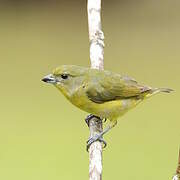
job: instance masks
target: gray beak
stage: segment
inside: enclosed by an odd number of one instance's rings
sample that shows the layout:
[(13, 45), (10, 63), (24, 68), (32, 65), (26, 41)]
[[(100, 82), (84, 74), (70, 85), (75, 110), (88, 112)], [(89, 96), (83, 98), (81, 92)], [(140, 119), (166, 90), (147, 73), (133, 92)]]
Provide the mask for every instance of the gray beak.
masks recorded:
[(52, 84), (56, 84), (57, 82), (55, 77), (51, 74), (50, 74), (46, 76), (41, 80), (44, 82)]

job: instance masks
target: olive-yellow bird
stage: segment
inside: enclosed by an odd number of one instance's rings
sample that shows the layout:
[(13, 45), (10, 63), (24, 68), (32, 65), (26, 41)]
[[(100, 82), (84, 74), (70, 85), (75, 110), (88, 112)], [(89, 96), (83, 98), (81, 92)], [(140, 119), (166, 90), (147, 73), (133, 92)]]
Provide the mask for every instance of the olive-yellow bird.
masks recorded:
[(41, 80), (45, 82), (53, 84), (57, 89), (61, 91), (66, 98), (74, 105), (87, 112), (93, 114), (87, 117), (87, 121), (94, 116), (96, 116), (102, 119), (106, 119), (110, 120), (110, 122), (106, 129), (101, 133), (90, 139), (89, 139), (87, 147), (95, 141), (99, 140), (104, 142), (102, 136), (113, 127), (117, 124), (117, 119), (124, 114), (129, 110), (134, 107), (142, 101), (147, 98), (151, 96), (160, 92), (171, 92), (172, 90), (168, 88), (152, 88), (148, 86), (141, 85), (136, 81), (132, 78), (108, 71), (94, 69), (72, 65), (62, 65), (54, 70), (53, 73), (46, 76)]

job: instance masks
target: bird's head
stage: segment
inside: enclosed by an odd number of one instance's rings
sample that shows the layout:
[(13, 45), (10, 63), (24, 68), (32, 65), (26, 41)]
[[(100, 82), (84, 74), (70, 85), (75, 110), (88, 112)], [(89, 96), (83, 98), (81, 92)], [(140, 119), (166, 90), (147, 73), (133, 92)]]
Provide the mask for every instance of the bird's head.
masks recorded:
[(49, 83), (55, 85), (58, 89), (62, 91), (62, 93), (66, 96), (70, 96), (76, 88), (80, 86), (81, 85), (88, 68), (72, 65), (63, 65), (57, 68), (50, 74), (46, 76), (41, 80), (44, 82)]

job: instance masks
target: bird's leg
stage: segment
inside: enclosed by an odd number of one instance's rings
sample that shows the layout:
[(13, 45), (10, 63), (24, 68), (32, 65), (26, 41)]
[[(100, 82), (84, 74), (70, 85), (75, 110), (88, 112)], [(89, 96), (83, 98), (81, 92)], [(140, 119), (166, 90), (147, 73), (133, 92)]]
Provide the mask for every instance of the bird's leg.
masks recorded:
[(101, 122), (101, 118), (92, 114), (89, 114), (85, 119), (85, 121), (89, 128), (89, 122), (92, 118), (96, 118), (100, 120)]
[(110, 124), (106, 127), (104, 131), (99, 134), (96, 135), (91, 138), (87, 141), (87, 152), (89, 148), (92, 143), (98, 140), (99, 140), (99, 141), (104, 143), (104, 149), (107, 145), (107, 144), (102, 138), (104, 134), (105, 134), (117, 124), (117, 121), (110, 121)]
[[(91, 114), (89, 115), (88, 115), (86, 119), (85, 120), (85, 121), (88, 126), (88, 127), (92, 128), (92, 127), (96, 127), (97, 132), (99, 132), (100, 134), (101, 130), (100, 126), (102, 126), (100, 124), (102, 123), (102, 119), (99, 117), (92, 114)], [(100, 138), (98, 140), (104, 144), (104, 147), (106, 147), (107, 143), (104, 141), (102, 137), (98, 137)], [(92, 119), (95, 118), (92, 122), (91, 119)], [(90, 126), (91, 124), (91, 127)]]

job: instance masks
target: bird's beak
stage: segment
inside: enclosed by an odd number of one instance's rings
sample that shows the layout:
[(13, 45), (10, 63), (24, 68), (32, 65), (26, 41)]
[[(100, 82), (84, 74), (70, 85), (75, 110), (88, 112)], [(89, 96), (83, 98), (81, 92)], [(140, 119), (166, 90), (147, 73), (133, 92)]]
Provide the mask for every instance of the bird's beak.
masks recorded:
[(56, 84), (57, 82), (57, 81), (54, 75), (50, 74), (46, 76), (41, 80), (44, 82), (52, 84)]

